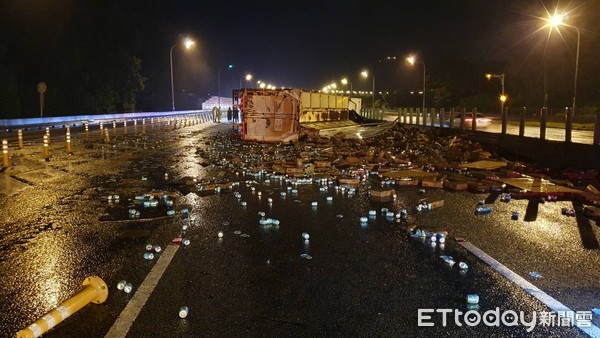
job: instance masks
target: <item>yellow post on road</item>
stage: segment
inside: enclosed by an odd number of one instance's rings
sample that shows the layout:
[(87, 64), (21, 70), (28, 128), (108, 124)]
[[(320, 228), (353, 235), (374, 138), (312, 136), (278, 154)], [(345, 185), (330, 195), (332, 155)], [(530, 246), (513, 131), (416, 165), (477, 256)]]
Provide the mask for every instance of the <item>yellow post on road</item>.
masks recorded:
[(72, 150), (71, 139), (70, 127), (67, 126), (66, 133), (66, 146), (68, 155), (72, 155), (73, 154)]
[(100, 277), (94, 276), (90, 276), (85, 279), (83, 283), (83, 289), (78, 293), (27, 327), (17, 333), (17, 338), (33, 338), (38, 337), (45, 333), (88, 304), (93, 303), (99, 304), (104, 302), (108, 296), (108, 288), (106, 284)]
[(43, 137), (44, 155), (45, 161), (49, 161), (50, 157), (49, 146), (49, 136), (46, 134), (45, 133)]
[(10, 164), (8, 149), (8, 141), (6, 140), (2, 140), (2, 147), (3, 157), (2, 166), (3, 168), (7, 168), (11, 165)]
[(19, 148), (17, 149), (23, 149), (24, 146), (23, 141), (23, 134), (22, 129), (18, 129), (18, 142)]

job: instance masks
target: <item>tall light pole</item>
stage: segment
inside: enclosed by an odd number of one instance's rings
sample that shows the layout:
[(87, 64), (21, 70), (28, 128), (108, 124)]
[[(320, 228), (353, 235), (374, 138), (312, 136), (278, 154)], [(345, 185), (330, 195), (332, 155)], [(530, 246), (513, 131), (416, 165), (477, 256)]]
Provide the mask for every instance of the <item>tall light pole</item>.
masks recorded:
[[(171, 47), (170, 52), (170, 74), (171, 82), (172, 102), (172, 110), (175, 111), (174, 92), (173, 71), (173, 49), (179, 44), (177, 43)], [(189, 49), (194, 43), (194, 41), (187, 37), (184, 41), (184, 45), (186, 49)]]
[(505, 113), (504, 112), (504, 104), (507, 98), (505, 94), (505, 87), (504, 85), (505, 75), (504, 73), (500, 74), (491, 74), (489, 73), (484, 76), (489, 80), (493, 79), (491, 78), (496, 78), (500, 79), (501, 83), (501, 93), (500, 97), (501, 107), (501, 114)]
[[(221, 93), (221, 89), (220, 72), (220, 65), (218, 68), (218, 105), (220, 109), (221, 103), (220, 104)], [(233, 64), (229, 64), (228, 67), (228, 69), (233, 69), (234, 67), (234, 65)]]
[[(423, 66), (423, 90), (422, 107), (423, 111), (425, 110), (426, 94), (426, 67), (425, 63), (421, 60), (420, 61)], [(412, 65), (414, 65), (416, 61), (416, 57), (414, 55), (410, 55), (405, 59)]]
[(573, 88), (572, 108), (573, 114), (575, 114), (576, 106), (577, 83), (578, 75), (579, 54), (580, 48), (580, 32), (578, 28), (574, 26), (566, 24), (564, 21), (567, 17), (567, 13), (563, 13), (559, 14), (555, 12), (555, 14), (545, 19), (546, 23), (546, 27), (559, 31), (559, 27), (562, 26), (572, 28), (576, 30), (577, 36), (576, 58), (575, 63), (574, 83)]
[[(375, 78), (374, 74), (375, 73), (371, 74), (372, 78), (372, 106), (374, 109), (375, 97)], [(361, 73), (361, 75), (363, 78), (367, 78), (368, 76), (369, 75), (367, 70), (363, 70)]]

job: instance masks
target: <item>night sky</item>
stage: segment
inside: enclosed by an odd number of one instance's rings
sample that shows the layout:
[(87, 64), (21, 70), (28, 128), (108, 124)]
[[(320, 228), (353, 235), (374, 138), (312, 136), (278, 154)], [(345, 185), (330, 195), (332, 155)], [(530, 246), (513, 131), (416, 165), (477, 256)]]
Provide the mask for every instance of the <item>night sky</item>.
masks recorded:
[[(180, 108), (193, 108), (194, 103), (217, 93), (217, 72), (221, 73), (221, 95), (228, 96), (247, 72), (253, 74), (254, 79), (280, 86), (309, 89), (318, 89), (345, 76), (353, 83), (354, 90), (371, 90), (371, 80), (359, 77), (360, 70), (368, 69), (376, 74), (376, 91), (401, 91), (418, 90), (422, 85), (422, 68), (408, 66), (403, 58), (412, 52), (425, 63), (432, 82), (451, 79), (460, 83), (466, 93), (497, 93), (500, 86), (488, 83), (482, 75), (486, 72), (507, 73), (507, 92), (511, 92), (515, 103), (535, 104), (541, 95), (543, 74), (539, 67), (546, 54), (549, 70), (547, 80), (556, 105), (560, 105), (571, 96), (576, 36), (573, 30), (563, 30), (562, 38), (556, 33), (548, 39), (548, 29), (537, 31), (542, 25), (540, 18), (557, 6), (571, 11), (568, 21), (579, 27), (582, 34), (580, 64), (580, 93), (585, 104), (600, 104), (597, 82), (600, 70), (599, 34), (600, 6), (598, 1), (567, 2), (466, 0), (370, 1), (164, 1), (11, 0), (0, 3), (3, 19), (0, 23), (0, 60), (4, 65), (0, 72), (12, 69), (18, 83), (22, 114), (26, 115), (35, 105), (28, 103), (36, 98), (35, 85), (42, 80), (47, 81), (50, 95), (53, 88), (53, 79), (66, 81), (64, 73), (56, 71), (56, 63), (76, 62), (76, 55), (87, 53), (101, 60), (109, 51), (125, 48), (142, 61), (141, 74), (147, 78), (144, 91), (137, 96), (137, 110), (168, 110), (170, 104), (169, 49), (188, 35), (197, 43), (190, 51), (176, 45), (173, 52), (175, 90)], [(384, 61), (387, 56), (400, 56), (402, 61)], [(524, 89), (539, 88), (533, 93), (521, 93)]]

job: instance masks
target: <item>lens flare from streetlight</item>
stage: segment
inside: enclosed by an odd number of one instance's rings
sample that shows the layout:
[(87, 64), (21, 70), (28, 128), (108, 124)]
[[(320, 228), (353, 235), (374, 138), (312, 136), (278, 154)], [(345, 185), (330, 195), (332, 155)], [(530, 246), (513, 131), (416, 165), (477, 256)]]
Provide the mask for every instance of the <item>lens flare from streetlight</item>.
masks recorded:
[(500, 95), (500, 101), (503, 103), (505, 103), (508, 97), (506, 96), (508, 95)]
[(410, 55), (412, 56), (408, 56), (406, 59), (408, 63), (409, 62), (412, 65), (414, 65), (416, 61), (416, 59), (414, 55)]
[(334, 81), (330, 86), (332, 87), (330, 88), (336, 89), (337, 87), (337, 85)]
[(492, 74), (488, 73), (486, 75), (485, 73), (485, 77), (489, 80), (492, 78)]
[(365, 70), (360, 73), (362, 77), (367, 78), (368, 76), (368, 72), (369, 71)]
[(263, 82), (262, 81), (259, 85), (260, 88), (263, 89), (266, 87), (265, 83)]
[(251, 74), (247, 74), (245, 77), (246, 81), (250, 81), (252, 80), (252, 76)]
[(341, 82), (343, 85), (347, 85), (348, 83), (348, 82), (347, 78), (343, 78), (341, 81)]
[(184, 45), (186, 49), (188, 49), (192, 46), (194, 45), (194, 41), (192, 39), (188, 38), (186, 38), (184, 42)]

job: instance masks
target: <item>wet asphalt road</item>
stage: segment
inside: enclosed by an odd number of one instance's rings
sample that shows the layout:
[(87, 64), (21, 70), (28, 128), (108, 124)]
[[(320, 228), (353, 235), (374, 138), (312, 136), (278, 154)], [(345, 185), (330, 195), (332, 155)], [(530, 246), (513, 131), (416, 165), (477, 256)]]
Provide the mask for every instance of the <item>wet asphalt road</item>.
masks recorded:
[[(2, 224), (0, 244), (2, 282), (0, 286), (0, 336), (10, 336), (73, 294), (87, 275), (100, 275), (110, 287), (107, 303), (88, 306), (46, 335), (60, 337), (104, 337), (155, 263), (142, 258), (147, 242), (165, 247), (174, 238), (182, 235), (182, 225), (191, 224), (184, 236), (190, 239), (190, 246), (180, 248), (130, 330), (128, 337), (267, 336), (526, 336), (525, 327), (458, 327), (451, 323), (444, 329), (439, 318), (434, 316), (435, 328), (417, 328), (418, 308), (453, 308), (466, 312), (465, 294), (480, 294), (480, 312), (492, 309), (523, 311), (549, 311), (546, 307), (449, 239), (444, 248), (408, 236), (406, 226), (383, 219), (379, 211), (382, 206), (396, 211), (404, 207), (410, 210), (409, 224), (432, 230), (447, 230), (450, 238), (462, 236), (575, 311), (600, 307), (598, 227), (585, 219), (562, 217), (559, 209), (571, 202), (541, 204), (533, 221), (534, 208), (529, 206), (529, 220), (510, 221), (512, 210), (526, 215), (528, 201), (495, 202), (492, 215), (474, 216), (474, 205), (488, 195), (430, 190), (420, 195), (415, 187), (397, 187), (397, 201), (381, 204), (369, 202), (366, 188), (379, 185), (375, 177), (363, 182), (352, 199), (334, 190), (320, 192), (317, 185), (298, 186), (298, 195), (281, 197), (280, 192), (286, 188), (276, 180), (257, 179), (254, 193), (244, 182), (252, 177), (224, 177), (228, 180), (243, 182), (233, 190), (241, 193), (241, 200), (229, 192), (202, 196), (182, 190), (175, 200), (175, 210), (190, 209), (190, 218), (177, 217), (148, 222), (127, 222), (128, 199), (153, 189), (173, 190), (173, 183), (185, 176), (212, 178), (223, 168), (202, 165), (196, 149), (228, 151), (227, 138), (211, 137), (216, 132), (227, 135), (230, 126), (205, 124), (171, 131), (155, 131), (146, 138), (119, 137), (114, 146), (99, 146), (70, 158), (56, 150), (56, 158), (48, 163), (40, 162), (34, 152), (19, 157), (8, 184), (13, 190), (2, 190)], [(583, 337), (576, 328), (535, 328), (533, 336)], [(416, 214), (412, 208), (422, 198), (445, 199), (444, 208)], [(444, 253), (471, 266), (466, 273), (450, 268), (438, 257)], [(281, 222), (278, 228), (259, 226), (259, 210)], [(135, 288), (130, 295), (116, 289), (118, 280), (128, 279)], [(376, 219), (361, 227), (358, 219), (377, 209)], [(180, 319), (176, 314), (183, 304), (191, 308), (188, 318)], [(119, 192), (122, 202), (110, 205), (105, 196)], [(140, 208), (143, 217), (165, 215), (166, 207), (150, 213)], [(533, 270), (542, 274), (542, 278), (528, 277)], [(305, 231), (311, 235), (308, 243), (300, 236)], [(312, 260), (302, 259), (300, 254), (310, 254)], [(316, 210), (311, 207), (311, 201), (319, 201)], [(334, 196), (330, 206), (325, 196)]]

